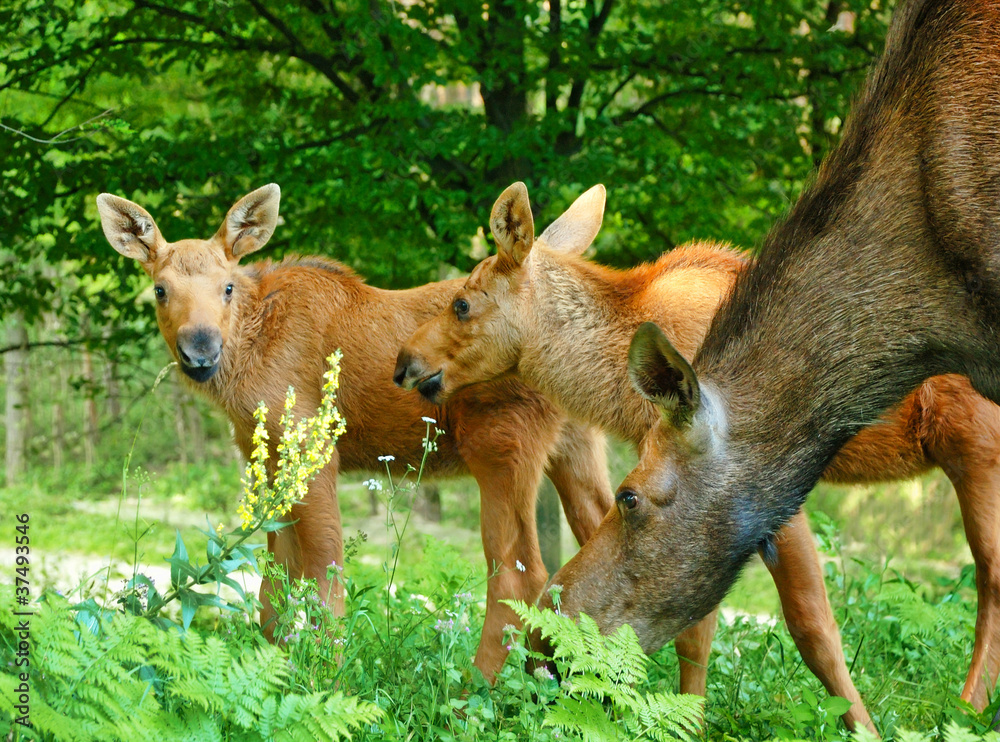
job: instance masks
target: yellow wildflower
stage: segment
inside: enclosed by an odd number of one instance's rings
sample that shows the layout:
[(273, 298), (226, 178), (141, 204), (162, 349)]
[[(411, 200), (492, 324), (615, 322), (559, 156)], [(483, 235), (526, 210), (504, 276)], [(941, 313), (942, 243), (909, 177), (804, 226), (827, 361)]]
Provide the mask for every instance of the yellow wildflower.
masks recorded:
[(295, 503), (302, 501), (308, 492), (308, 484), (332, 458), (336, 442), (346, 429), (345, 423), (336, 407), (336, 392), (339, 387), (339, 362), (342, 354), (338, 351), (328, 358), (329, 370), (325, 373), (320, 405), (314, 416), (295, 420), (294, 409), (297, 401), (294, 389), (289, 387), (280, 421), (282, 434), (276, 449), (278, 460), (270, 478), (266, 466), (268, 459), (268, 435), (266, 427), (267, 408), (263, 403), (255, 410), (254, 417), (257, 421), (253, 438), (254, 448), (243, 479), (243, 499), (238, 509), (243, 530), (260, 527), (264, 522), (287, 514)]

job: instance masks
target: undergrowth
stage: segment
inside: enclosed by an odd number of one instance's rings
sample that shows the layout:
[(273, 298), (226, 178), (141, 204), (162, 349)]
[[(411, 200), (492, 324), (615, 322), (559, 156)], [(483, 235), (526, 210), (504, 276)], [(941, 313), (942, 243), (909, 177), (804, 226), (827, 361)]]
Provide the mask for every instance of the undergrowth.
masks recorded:
[[(245, 478), (241, 525), (235, 529), (207, 528), (197, 549), (178, 534), (170, 558), (170, 585), (160, 586), (137, 570), (121, 591), (77, 596), (76, 603), (51, 591), (30, 606), (29, 665), (18, 664), (23, 619), (15, 614), (14, 587), (0, 586), (0, 734), (11, 740), (483, 740), (872, 739), (864, 733), (849, 734), (838, 719), (847, 702), (827, 697), (802, 662), (782, 625), (738, 615), (722, 623), (709, 669), (708, 700), (676, 694), (677, 662), (669, 647), (647, 658), (628, 626), (604, 637), (587, 616), (576, 621), (520, 603), (510, 604), (528, 627), (538, 630), (554, 649), (550, 659), (531, 653), (520, 627), (507, 627), (511, 657), (491, 688), (472, 665), (483, 617), (485, 579), (453, 546), (425, 537), (420, 556), (400, 551), (409, 523), (409, 505), (423, 466), (395, 482), (388, 473), (368, 485), (382, 497), (390, 546), (373, 564), (362, 533), (347, 542), (344, 565), (330, 565), (327, 576), (345, 591), (346, 616), (338, 617), (312, 581), (290, 580), (251, 539), (255, 533), (286, 527), (282, 518), (331, 449), (339, 428), (331, 388), (315, 420), (293, 420), (287, 407), (281, 477), (261, 476), (267, 441), (263, 440)], [(853, 676), (884, 738), (905, 742), (1000, 740), (987, 730), (1000, 701), (978, 714), (955, 698), (968, 661), (975, 618), (971, 570), (930, 590), (902, 579), (888, 567), (845, 558), (832, 525), (820, 519), (817, 531), (825, 553), (828, 585), (840, 620)], [(277, 646), (266, 642), (255, 622), (256, 596), (242, 584), (245, 574), (263, 575), (283, 586), (275, 601)], [(428, 419), (424, 456), (432, 455), (438, 431)], [(20, 704), (30, 707), (31, 729), (14, 723)]]

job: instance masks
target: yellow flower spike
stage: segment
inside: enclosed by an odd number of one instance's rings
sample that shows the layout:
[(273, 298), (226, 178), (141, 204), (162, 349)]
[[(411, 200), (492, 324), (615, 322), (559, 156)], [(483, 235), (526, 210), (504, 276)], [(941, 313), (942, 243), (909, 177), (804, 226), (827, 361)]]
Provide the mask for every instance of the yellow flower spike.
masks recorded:
[(253, 437), (254, 449), (242, 479), (243, 499), (237, 510), (244, 529), (256, 528), (291, 511), (293, 505), (307, 497), (309, 482), (331, 461), (337, 439), (346, 431), (346, 425), (336, 406), (335, 392), (339, 387), (339, 363), (341, 356), (339, 351), (327, 358), (329, 366), (323, 377), (322, 398), (314, 415), (295, 420), (294, 411), (297, 399), (294, 390), (289, 388), (280, 418), (281, 434), (275, 450), (276, 458), (273, 473), (268, 474), (268, 434), (265, 424), (268, 412), (263, 403), (255, 410), (254, 416), (257, 421)]

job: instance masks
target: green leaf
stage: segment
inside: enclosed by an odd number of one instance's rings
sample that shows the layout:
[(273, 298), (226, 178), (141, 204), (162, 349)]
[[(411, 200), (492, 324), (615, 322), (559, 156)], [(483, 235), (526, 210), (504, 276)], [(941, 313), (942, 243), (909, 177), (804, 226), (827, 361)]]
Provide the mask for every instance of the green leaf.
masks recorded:
[(849, 711), (853, 704), (851, 701), (837, 696), (831, 696), (824, 699), (820, 703), (818, 707), (836, 716), (841, 716)]
[(179, 529), (176, 532), (175, 547), (172, 556), (167, 560), (171, 566), (171, 583), (174, 587), (181, 584), (182, 575), (188, 576), (192, 573), (188, 560), (188, 554)]

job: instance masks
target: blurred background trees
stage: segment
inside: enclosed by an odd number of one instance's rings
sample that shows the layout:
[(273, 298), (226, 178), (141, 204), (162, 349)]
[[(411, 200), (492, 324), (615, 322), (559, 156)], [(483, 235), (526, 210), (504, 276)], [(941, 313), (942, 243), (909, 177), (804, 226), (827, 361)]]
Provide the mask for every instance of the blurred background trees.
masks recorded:
[[(596, 181), (610, 189), (606, 224), (594, 247), (598, 261), (634, 265), (693, 237), (719, 238), (750, 248), (796, 196), (812, 168), (834, 142), (851, 96), (882, 44), (890, 9), (872, 0), (602, 0), (275, 0), (83, 0), (8, 0), (0, 10), (0, 157), (4, 186), (0, 207), (0, 344), (5, 362), (7, 477), (16, 478), (29, 461), (57, 468), (70, 459), (94, 463), (102, 434), (130, 409), (167, 357), (157, 333), (143, 275), (106, 245), (93, 201), (104, 190), (138, 201), (151, 211), (168, 240), (212, 234), (235, 198), (267, 181), (281, 184), (283, 221), (268, 250), (319, 253), (344, 261), (380, 287), (405, 287), (467, 270), (491, 249), (486, 221), (494, 197), (513, 180), (525, 180), (542, 226)], [(183, 456), (201, 452), (202, 416), (178, 395), (167, 430), (194, 441)]]

